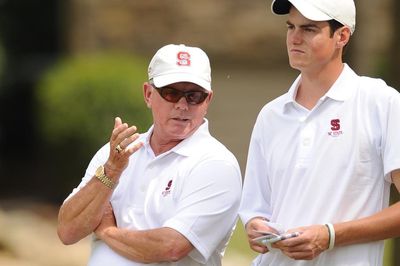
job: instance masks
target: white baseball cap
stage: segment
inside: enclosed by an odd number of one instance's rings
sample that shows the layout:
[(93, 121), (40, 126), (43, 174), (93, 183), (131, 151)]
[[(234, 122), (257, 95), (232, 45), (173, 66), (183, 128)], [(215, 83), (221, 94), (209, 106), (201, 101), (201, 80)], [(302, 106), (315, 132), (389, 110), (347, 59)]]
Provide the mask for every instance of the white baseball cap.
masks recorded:
[(311, 20), (316, 21), (322, 21), (335, 20), (346, 26), (350, 27), (351, 34), (353, 34), (355, 30), (356, 20), (355, 22), (356, 15), (356, 11), (355, 4), (353, 0), (273, 0), (271, 7), (272, 13), (279, 15), (288, 14), (292, 5), (305, 17)]
[(162, 87), (173, 83), (182, 82), (189, 82), (194, 83), (211, 92), (211, 69), (209, 59), (205, 52), (199, 48), (186, 46), (182, 44), (178, 45), (170, 44), (159, 49), (153, 57), (148, 68), (149, 81), (151, 79), (156, 87)]

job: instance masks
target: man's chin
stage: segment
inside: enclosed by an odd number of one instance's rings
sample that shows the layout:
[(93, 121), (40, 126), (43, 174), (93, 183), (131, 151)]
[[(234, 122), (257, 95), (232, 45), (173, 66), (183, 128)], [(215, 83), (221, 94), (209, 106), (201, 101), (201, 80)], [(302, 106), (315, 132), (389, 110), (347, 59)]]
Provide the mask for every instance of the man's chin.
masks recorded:
[(303, 65), (301, 63), (297, 62), (289, 62), (289, 64), (291, 67), (292, 68), (297, 70), (302, 71), (303, 67)]
[(186, 127), (188, 128), (176, 128), (170, 132), (170, 135), (173, 136), (174, 139), (179, 140), (183, 140), (189, 137), (194, 131), (195, 130), (190, 128)]

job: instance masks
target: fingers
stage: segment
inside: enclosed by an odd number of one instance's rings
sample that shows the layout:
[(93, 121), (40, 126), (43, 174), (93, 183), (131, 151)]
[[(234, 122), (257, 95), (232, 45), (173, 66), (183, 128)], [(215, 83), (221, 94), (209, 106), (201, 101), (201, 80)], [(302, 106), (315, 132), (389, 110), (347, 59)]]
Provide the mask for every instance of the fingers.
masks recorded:
[(127, 123), (122, 123), (122, 121), (118, 116), (115, 120), (114, 128), (110, 139), (110, 143), (112, 148), (116, 148), (119, 144), (119, 147), (116, 149), (120, 152), (121, 152), (120, 147), (123, 151), (124, 150), (132, 143), (138, 139), (140, 135), (136, 133), (137, 129), (136, 126), (133, 126), (129, 127)]
[(276, 231), (266, 225), (265, 220), (265, 219), (259, 217), (255, 217), (248, 222), (245, 227), (248, 238), (249, 244), (252, 250), (253, 250), (259, 253), (265, 253), (269, 251), (268, 247), (257, 242), (253, 240), (253, 239), (262, 235), (262, 234), (258, 232), (263, 231), (268, 232), (272, 231)]
[(325, 245), (326, 247), (327, 237), (324, 235), (328, 234), (324, 231), (324, 225), (314, 225), (312, 226), (297, 228), (296, 231), (302, 232), (299, 236), (291, 238), (274, 243), (272, 247), (280, 249), (285, 255), (293, 259), (300, 260), (309, 260), (313, 259), (325, 250), (326, 250)]
[(260, 231), (273, 232), (273, 228), (269, 227), (262, 219), (251, 219), (246, 226), (246, 230), (250, 246), (253, 250), (260, 253), (264, 253), (269, 251), (269, 247), (280, 249), (285, 255), (293, 259), (300, 260), (310, 260), (316, 257), (325, 250), (324, 246), (326, 245), (327, 239), (326, 234), (327, 236), (326, 229), (323, 225), (316, 225), (305, 227), (301, 227), (289, 230), (287, 233), (294, 232), (300, 232), (300, 234), (294, 237), (285, 239), (277, 242), (267, 247), (253, 240), (256, 237), (261, 236)]
[(250, 245), (251, 249), (252, 249), (257, 252), (259, 253), (263, 253), (262, 254), (267, 252), (269, 251), (267, 247), (265, 246), (254, 243), (250, 243)]
[[(127, 133), (125, 134), (121, 134), (121, 138), (122, 136), (123, 140), (119, 142), (119, 146), (120, 145), (122, 149), (124, 149), (129, 146), (129, 145), (137, 140), (140, 136), (140, 134), (136, 133), (132, 134), (134, 135), (130, 135), (131, 133), (129, 132), (134, 132), (136, 131), (136, 127), (135, 126), (135, 131), (129, 130), (132, 128), (129, 128), (123, 133)], [(118, 137), (117, 140), (115, 141), (118, 141)], [(124, 136), (126, 135), (126, 137)]]
[(115, 123), (117, 126), (122, 124), (122, 119), (120, 117), (116, 117), (115, 119)]
[[(126, 123), (121, 124), (123, 123), (119, 124), (118, 126), (114, 127), (114, 128), (112, 132), (111, 141), (117, 141), (117, 139), (121, 133), (125, 132), (128, 128), (128, 124)], [(137, 127), (131, 126), (133, 127), (130, 127), (135, 129), (134, 131), (136, 131), (136, 128)]]
[(140, 142), (127, 149), (126, 153), (127, 152), (130, 155), (134, 153), (141, 148), (144, 144), (141, 142)]
[(109, 157), (105, 165), (107, 176), (112, 177), (117, 182), (121, 174), (128, 164), (130, 156), (144, 145), (141, 143), (132, 144), (139, 139), (140, 135), (139, 133), (136, 133), (137, 129), (136, 126), (131, 126), (129, 127), (127, 123), (123, 123), (119, 117), (115, 118), (114, 128), (111, 135), (109, 144), (110, 146), (110, 152)]
[(118, 127), (118, 126), (122, 124), (122, 122), (121, 118), (117, 117), (115, 118), (114, 129)]
[(284, 254), (289, 257), (296, 260), (311, 260), (315, 258), (317, 256), (311, 251), (298, 251), (293, 252), (283, 251)]
[(273, 243), (272, 246), (274, 248), (280, 249), (285, 255), (293, 259), (300, 260), (298, 259), (302, 259), (306, 260), (311, 258), (310, 253), (313, 251), (308, 248), (308, 243), (303, 238), (302, 240), (300, 236), (298, 237), (294, 237), (298, 239), (293, 239), (295, 238), (280, 241)]

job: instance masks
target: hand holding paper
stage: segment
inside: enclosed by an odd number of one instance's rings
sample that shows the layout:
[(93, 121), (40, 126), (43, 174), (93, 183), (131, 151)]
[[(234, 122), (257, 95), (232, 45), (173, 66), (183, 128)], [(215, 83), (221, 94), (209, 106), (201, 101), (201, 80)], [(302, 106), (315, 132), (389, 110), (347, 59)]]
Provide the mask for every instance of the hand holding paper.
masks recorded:
[(287, 233), (281, 234), (277, 234), (270, 232), (257, 231), (257, 233), (259, 233), (263, 235), (261, 236), (253, 239), (253, 240), (261, 244), (265, 245), (268, 243), (274, 243), (278, 241), (284, 240), (290, 238), (299, 236), (300, 234), (299, 232)]
[(265, 224), (276, 231), (278, 233), (275, 233), (267, 231), (254, 231), (262, 235), (253, 239), (255, 241), (261, 244), (267, 246), (270, 250), (270, 245), (268, 245), (276, 242), (279, 241), (294, 237), (300, 236), (300, 232), (285, 233), (286, 231), (283, 227), (282, 225), (275, 223), (266, 221)]

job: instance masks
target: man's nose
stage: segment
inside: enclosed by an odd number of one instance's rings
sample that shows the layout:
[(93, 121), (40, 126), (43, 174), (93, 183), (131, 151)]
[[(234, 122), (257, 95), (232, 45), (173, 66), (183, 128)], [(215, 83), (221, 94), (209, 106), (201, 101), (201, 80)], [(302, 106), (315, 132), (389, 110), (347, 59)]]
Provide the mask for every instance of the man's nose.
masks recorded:
[(176, 108), (179, 109), (187, 110), (189, 105), (185, 97), (183, 95), (175, 105)]
[(288, 39), (289, 37), (289, 42), (294, 44), (298, 44), (302, 42), (302, 34), (300, 30), (296, 29), (294, 30), (290, 33), (289, 34)]

